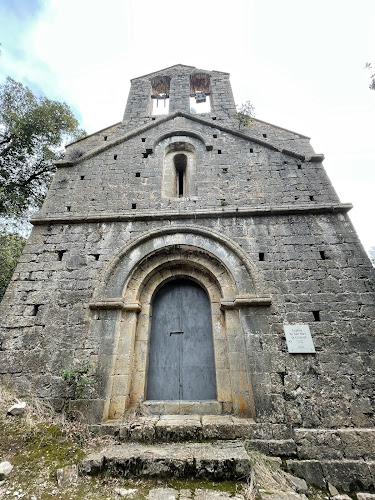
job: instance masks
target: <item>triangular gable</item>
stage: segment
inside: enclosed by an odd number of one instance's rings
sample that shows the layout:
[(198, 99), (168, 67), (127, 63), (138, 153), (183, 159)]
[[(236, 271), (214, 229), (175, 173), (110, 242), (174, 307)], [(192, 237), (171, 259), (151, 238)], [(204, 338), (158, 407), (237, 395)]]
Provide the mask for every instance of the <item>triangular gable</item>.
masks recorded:
[(137, 128), (100, 146), (89, 151), (77, 159), (73, 160), (60, 160), (54, 164), (58, 167), (67, 167), (76, 165), (105, 151), (111, 148), (129, 140), (162, 124), (172, 120), (177, 117), (183, 117), (190, 121), (195, 122), (240, 138), (250, 142), (258, 144), (272, 151), (278, 151), (286, 155), (303, 161), (320, 162), (324, 160), (324, 155), (320, 154), (311, 155), (311, 156), (302, 155), (294, 151), (278, 147), (257, 137), (255, 137), (219, 124), (217, 122), (213, 123), (201, 117), (180, 111), (175, 112), (170, 114)]

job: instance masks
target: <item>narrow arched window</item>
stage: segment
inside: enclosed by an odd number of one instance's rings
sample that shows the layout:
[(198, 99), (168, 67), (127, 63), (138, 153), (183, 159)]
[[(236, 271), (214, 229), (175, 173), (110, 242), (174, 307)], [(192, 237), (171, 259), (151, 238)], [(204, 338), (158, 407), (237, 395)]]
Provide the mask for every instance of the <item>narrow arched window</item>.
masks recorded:
[(165, 146), (163, 166), (162, 189), (162, 197), (175, 201), (179, 200), (183, 201), (191, 198), (197, 196), (196, 175), (196, 156), (195, 147), (190, 143), (183, 141), (173, 140), (173, 143), (169, 137)]
[(187, 191), (186, 180), (187, 156), (184, 154), (178, 154), (174, 156), (175, 178), (175, 196), (180, 198), (187, 196), (186, 189)]

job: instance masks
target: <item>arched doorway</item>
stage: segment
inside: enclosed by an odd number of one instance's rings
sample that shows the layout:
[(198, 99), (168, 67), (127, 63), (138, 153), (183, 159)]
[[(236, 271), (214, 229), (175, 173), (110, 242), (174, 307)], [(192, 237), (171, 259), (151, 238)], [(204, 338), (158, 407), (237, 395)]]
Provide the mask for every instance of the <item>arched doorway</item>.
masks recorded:
[[(95, 402), (98, 408), (103, 404), (103, 421), (123, 418), (125, 412), (134, 405), (145, 405), (156, 414), (230, 414), (254, 417), (255, 413), (248, 353), (245, 334), (252, 334), (243, 328), (242, 310), (250, 312), (249, 307), (262, 307), (271, 305), (271, 298), (264, 290), (255, 266), (235, 243), (215, 231), (197, 226), (176, 225), (150, 230), (131, 241), (109, 264), (100, 280), (101, 284), (95, 292), (94, 301), (89, 304), (93, 312), (89, 335), (98, 336), (102, 339), (97, 362), (97, 377), (102, 383), (98, 388), (98, 398)], [(148, 404), (147, 387), (153, 301), (158, 291), (168, 282), (180, 279), (187, 279), (200, 284), (209, 298), (212, 321), (212, 331), (217, 395), (215, 399), (196, 401), (192, 405), (190, 400), (154, 400)], [(255, 333), (263, 332), (264, 327)]]
[(217, 398), (211, 311), (209, 299), (204, 289), (192, 280), (179, 278), (168, 282), (157, 291), (153, 300), (152, 309), (152, 321), (149, 354), (148, 378), (146, 394), (146, 400), (211, 400)]

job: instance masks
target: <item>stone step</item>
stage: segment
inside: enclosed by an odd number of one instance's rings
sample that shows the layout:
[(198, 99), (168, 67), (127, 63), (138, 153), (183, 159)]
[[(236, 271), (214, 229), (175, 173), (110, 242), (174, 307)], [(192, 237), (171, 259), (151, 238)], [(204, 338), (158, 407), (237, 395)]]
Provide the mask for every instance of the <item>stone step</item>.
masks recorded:
[(100, 425), (91, 425), (90, 430), (102, 435), (109, 434), (115, 436), (121, 441), (172, 442), (194, 441), (207, 440), (221, 440), (248, 439), (252, 436), (256, 423), (251, 419), (244, 419), (231, 416), (211, 415), (199, 416), (201, 415), (161, 415), (157, 416), (138, 417), (121, 423), (115, 422), (110, 422)]
[(142, 477), (168, 478), (172, 477), (179, 478), (197, 478), (208, 479), (217, 481), (234, 479), (246, 481), (250, 474), (251, 468), (249, 458), (241, 441), (222, 441), (211, 443), (178, 443), (149, 445), (136, 443), (119, 444), (108, 448), (99, 453), (88, 455), (81, 463), (80, 468), (82, 473), (90, 475), (106, 474), (115, 477), (135, 478)]

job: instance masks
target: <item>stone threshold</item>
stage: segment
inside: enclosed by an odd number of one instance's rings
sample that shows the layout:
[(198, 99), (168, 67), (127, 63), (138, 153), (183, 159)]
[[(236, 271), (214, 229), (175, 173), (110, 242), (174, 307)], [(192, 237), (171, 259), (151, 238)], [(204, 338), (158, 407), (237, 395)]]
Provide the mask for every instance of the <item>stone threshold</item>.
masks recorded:
[(257, 425), (253, 419), (248, 419), (225, 415), (149, 415), (147, 416), (139, 416), (127, 419), (123, 422), (113, 421), (109, 421), (101, 425), (97, 424), (90, 425), (89, 427), (92, 432), (102, 435), (113, 435), (120, 441), (172, 442), (188, 441), (221, 440), (243, 439), (250, 438), (253, 432), (253, 428)]
[(221, 415), (232, 412), (232, 407), (230, 407), (230, 412), (225, 410), (224, 403), (214, 400), (145, 400), (142, 404), (146, 414), (159, 415)]

